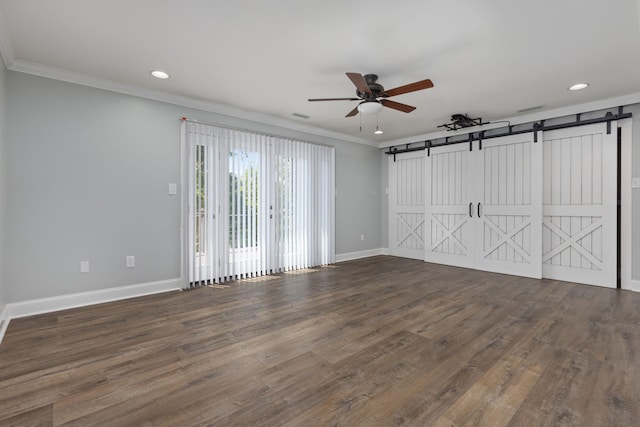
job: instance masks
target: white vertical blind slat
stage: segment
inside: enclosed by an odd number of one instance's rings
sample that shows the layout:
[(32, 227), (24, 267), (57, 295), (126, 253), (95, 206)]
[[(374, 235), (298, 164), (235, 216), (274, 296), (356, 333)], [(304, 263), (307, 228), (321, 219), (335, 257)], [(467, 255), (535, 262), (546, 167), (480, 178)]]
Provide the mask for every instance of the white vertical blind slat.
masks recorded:
[(222, 219), (222, 223), (219, 231), (220, 251), (219, 262), (223, 271), (221, 275), (222, 281), (227, 281), (231, 274), (229, 267), (230, 263), (229, 255), (230, 249), (230, 229), (231, 225), (229, 213), (231, 208), (230, 199), (229, 170), (229, 155), (230, 151), (229, 142), (226, 136), (226, 130), (222, 129), (216, 129), (219, 139), (222, 143), (218, 162), (221, 172), (218, 178), (219, 184), (222, 191), (221, 208), (218, 214)]

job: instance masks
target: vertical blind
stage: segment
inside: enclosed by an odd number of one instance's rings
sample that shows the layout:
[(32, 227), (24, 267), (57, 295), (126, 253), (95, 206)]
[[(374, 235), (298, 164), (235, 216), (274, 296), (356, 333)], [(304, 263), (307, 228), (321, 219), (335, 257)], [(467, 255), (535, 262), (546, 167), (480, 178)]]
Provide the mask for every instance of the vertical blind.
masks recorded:
[(183, 288), (334, 263), (334, 234), (334, 191), (335, 149), (309, 143), (195, 122), (182, 121), (182, 266)]

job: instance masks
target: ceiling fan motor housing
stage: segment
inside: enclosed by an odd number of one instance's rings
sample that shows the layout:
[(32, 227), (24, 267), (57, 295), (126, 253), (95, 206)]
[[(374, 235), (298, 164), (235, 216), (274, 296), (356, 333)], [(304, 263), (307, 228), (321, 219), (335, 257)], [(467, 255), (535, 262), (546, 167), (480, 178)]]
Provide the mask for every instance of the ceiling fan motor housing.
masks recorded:
[(376, 82), (378, 78), (378, 76), (374, 74), (368, 74), (363, 76), (368, 86), (372, 93), (373, 94), (364, 93), (356, 89), (356, 93), (358, 97), (366, 100), (371, 99), (379, 98), (380, 94), (384, 92), (384, 87)]

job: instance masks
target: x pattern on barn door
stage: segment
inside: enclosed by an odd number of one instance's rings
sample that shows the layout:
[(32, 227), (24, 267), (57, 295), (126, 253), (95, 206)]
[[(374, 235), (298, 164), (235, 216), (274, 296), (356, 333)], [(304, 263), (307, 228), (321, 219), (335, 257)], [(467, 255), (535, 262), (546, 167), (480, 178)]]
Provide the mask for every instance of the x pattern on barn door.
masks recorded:
[(541, 278), (540, 252), (541, 248), (541, 200), (542, 182), (540, 173), (541, 167), (541, 145), (533, 141), (533, 134), (524, 134), (496, 139), (486, 143), (484, 149), (477, 152), (478, 157), (477, 184), (476, 194), (478, 198), (477, 218), (481, 225), (477, 228), (477, 241), (481, 246), (477, 251), (476, 268), (504, 273)]
[(542, 260), (544, 277), (610, 287), (615, 287), (617, 276), (616, 248), (617, 222), (617, 146), (616, 123), (612, 122), (610, 127), (615, 131), (608, 133), (605, 123), (548, 132), (544, 134), (544, 154), (543, 245)]
[(398, 155), (394, 162), (392, 158), (389, 159), (390, 207), (389, 227), (390, 253), (393, 255), (417, 259), (424, 259), (424, 152), (418, 152)]
[[(603, 123), (547, 132), (538, 135), (539, 142), (533, 142), (534, 134), (530, 133), (493, 139), (485, 142), (481, 150), (477, 141), (473, 145), (463, 144), (432, 148), (430, 153), (416, 152), (398, 155), (395, 162), (390, 159), (390, 232), (391, 254), (419, 259), (423, 248), (426, 261), (532, 277), (541, 277), (614, 287), (616, 282), (616, 183), (617, 169), (615, 132), (607, 133), (607, 125)], [(616, 129), (615, 121), (610, 127)]]
[(483, 150), (476, 141), (471, 152), (468, 144), (460, 144), (432, 149), (426, 161), (428, 183), (426, 188), (427, 246), (425, 253), (425, 261), (535, 277), (540, 277), (540, 240), (534, 237), (540, 234), (540, 189), (539, 174), (532, 173), (540, 166), (539, 148), (535, 147), (531, 135), (520, 135), (485, 142)]
[(473, 253), (474, 249), (473, 215), (472, 188), (474, 180), (473, 161), (474, 153), (470, 152), (467, 144), (458, 144), (432, 150), (426, 161), (426, 201), (427, 243), (425, 257), (426, 261), (472, 268), (474, 263)]

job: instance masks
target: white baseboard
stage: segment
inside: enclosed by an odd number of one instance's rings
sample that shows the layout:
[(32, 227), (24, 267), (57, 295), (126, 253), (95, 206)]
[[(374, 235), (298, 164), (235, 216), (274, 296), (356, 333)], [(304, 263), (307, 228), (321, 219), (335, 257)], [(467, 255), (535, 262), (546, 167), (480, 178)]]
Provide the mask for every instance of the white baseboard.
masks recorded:
[(0, 343), (1, 343), (10, 321), (9, 314), (9, 309), (7, 305), (3, 305), (1, 310), (0, 313)]
[(361, 251), (340, 254), (336, 254), (335, 258), (335, 262), (341, 262), (380, 255), (384, 255), (388, 254), (384, 252), (388, 251), (384, 248), (375, 248), (377, 249), (372, 249)]
[(637, 292), (640, 292), (640, 280), (631, 280), (631, 286), (630, 290)]
[(159, 293), (177, 290), (181, 288), (179, 278), (127, 286), (117, 287), (72, 294), (7, 304), (8, 312), (8, 318), (12, 319), (90, 305)]

